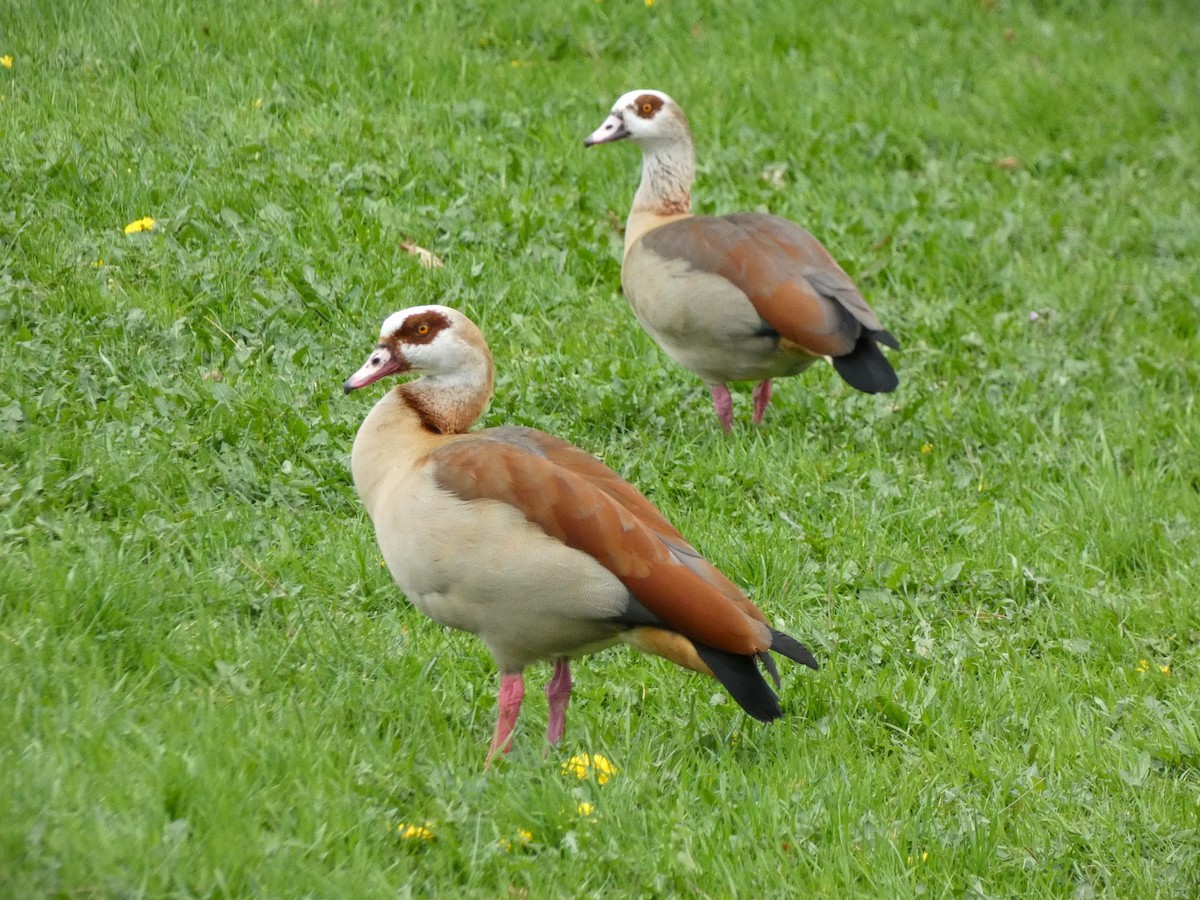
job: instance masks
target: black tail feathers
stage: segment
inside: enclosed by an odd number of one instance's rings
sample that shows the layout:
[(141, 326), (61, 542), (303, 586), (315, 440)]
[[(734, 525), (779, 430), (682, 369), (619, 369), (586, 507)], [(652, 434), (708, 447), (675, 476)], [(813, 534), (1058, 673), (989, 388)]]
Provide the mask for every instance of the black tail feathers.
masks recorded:
[(732, 653), (696, 643), (695, 647), (700, 657), (739, 705), (752, 717), (764, 722), (769, 722), (782, 716), (782, 711), (777, 697), (765, 681), (755, 662), (755, 657)]
[[(756, 663), (757, 658), (778, 686), (780, 682), (777, 666), (765, 652), (754, 656), (747, 656), (717, 649), (697, 642), (694, 645), (699, 656), (734, 699), (750, 716), (761, 721), (768, 722), (783, 716), (778, 698), (766, 681)], [(772, 642), (771, 649), (792, 660), (815, 670), (819, 667), (813, 654), (800, 641), (771, 628)]]
[(832, 362), (839, 375), (854, 388), (867, 393), (887, 393), (895, 390), (899, 383), (899, 378), (879, 347), (879, 343), (898, 349), (898, 341), (889, 332), (882, 330), (863, 331), (850, 354), (831, 358)]

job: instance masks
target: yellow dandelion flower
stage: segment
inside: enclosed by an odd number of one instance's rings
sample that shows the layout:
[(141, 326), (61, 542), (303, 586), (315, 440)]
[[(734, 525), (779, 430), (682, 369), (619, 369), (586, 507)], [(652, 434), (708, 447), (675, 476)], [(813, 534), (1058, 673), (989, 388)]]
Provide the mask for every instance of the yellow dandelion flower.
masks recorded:
[(91, 264), (92, 268), (102, 268), (107, 264), (103, 258), (99, 258)]
[(581, 754), (572, 757), (563, 764), (563, 774), (573, 774), (581, 780), (586, 778), (594, 771), (594, 776), (598, 784), (602, 785), (608, 782), (619, 770), (606, 758), (600, 755)]
[(1158, 666), (1160, 672), (1165, 675), (1170, 676), (1171, 672), (1171, 666), (1164, 664)]
[(644, 0), (646, 8), (647, 7), (652, 7), (654, 4), (655, 0)]
[(1140, 659), (1136, 667), (1136, 671), (1140, 673), (1144, 673), (1148, 671), (1149, 665), (1146, 659)]
[(507, 853), (513, 852), (514, 848), (520, 848), (532, 842), (533, 838), (532, 832), (526, 829), (518, 828), (515, 834), (516, 838), (516, 842), (503, 838), (498, 841), (498, 845)]
[(401, 838), (407, 840), (421, 840), (429, 842), (434, 840), (434, 834), (430, 826), (432, 823), (427, 822), (423, 825), (415, 825), (402, 822), (397, 825), (397, 830)]
[(153, 218), (147, 216), (129, 223), (125, 226), (124, 230), (125, 234), (131, 234), (154, 230), (156, 223)]
[(6, 69), (11, 69), (13, 66), (13, 56), (5, 54), (7, 55), (0, 56), (0, 66)]
[(577, 805), (577, 811), (580, 816), (586, 818), (594, 818), (594, 806), (591, 802), (583, 801)]
[(927, 454), (932, 453), (933, 449), (933, 445), (930, 443), (924, 443), (919, 450), (923, 454)]

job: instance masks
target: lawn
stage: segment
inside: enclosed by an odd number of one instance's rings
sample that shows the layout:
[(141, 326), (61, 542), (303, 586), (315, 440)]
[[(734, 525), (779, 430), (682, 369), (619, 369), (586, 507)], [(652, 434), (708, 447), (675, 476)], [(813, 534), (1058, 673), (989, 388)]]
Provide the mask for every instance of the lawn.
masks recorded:
[[(1197, 897), (1200, 886), (1200, 24), (1192, 2), (817, 2), (284, 0), (137, 3), (9, 0), (0, 13), (0, 895), (8, 897), (764, 896)], [(513, 753), (494, 771), (483, 770), (498, 674), (481, 643), (426, 621), (392, 585), (348, 476), (349, 444), (380, 388), (341, 395), (390, 311), (432, 301), (462, 308), (488, 335), (499, 373), (486, 424), (530, 424), (574, 441), (632, 480), (784, 629), (814, 648), (821, 672), (784, 664), (784, 720), (767, 727), (744, 716), (715, 683), (619, 648), (580, 662), (564, 747), (545, 752), (545, 667), (533, 670)], [(668, 90), (690, 115), (699, 151), (698, 212), (767, 209), (808, 226), (840, 260), (901, 344), (895, 395), (859, 395), (825, 365), (779, 383), (764, 426), (750, 426), (748, 385), (735, 390), (736, 431), (723, 434), (701, 383), (669, 362), (636, 324), (619, 290), (621, 231), (640, 165), (634, 146), (582, 147), (618, 95), (637, 86)], [(617, 771), (578, 778), (564, 762), (600, 753)], [(409, 240), (445, 260), (431, 270), (400, 246)]]

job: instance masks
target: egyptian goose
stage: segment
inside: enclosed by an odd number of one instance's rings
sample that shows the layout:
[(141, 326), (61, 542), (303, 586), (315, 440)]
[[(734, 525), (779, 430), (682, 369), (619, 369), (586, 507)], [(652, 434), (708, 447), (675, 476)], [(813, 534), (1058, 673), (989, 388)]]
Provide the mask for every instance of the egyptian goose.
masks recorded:
[(779, 684), (770, 649), (814, 669), (818, 666), (808, 648), (773, 628), (743, 592), (698, 554), (641, 493), (596, 459), (571, 444), (535, 429), (509, 426), (467, 431), (488, 405), (494, 383), (492, 356), (480, 331), (464, 314), (435, 304), (410, 308), (388, 316), (367, 362), (343, 384), (347, 393), (395, 373), (421, 376), (387, 393), (368, 414), (354, 441), (351, 457), (353, 480), (374, 527), (382, 555), (397, 584), (420, 611), (441, 624), (471, 632), (482, 638), (500, 668), (499, 716), (486, 761), (508, 748), (524, 693), (523, 669), (537, 660), (552, 660), (547, 738), (553, 744), (562, 738), (571, 685), (568, 658), (621, 641), (718, 679), (749, 715), (766, 722), (782, 715), (778, 700), (755, 664), (758, 660)]
[(709, 386), (716, 411), (726, 431), (732, 430), (732, 401), (727, 382), (755, 380), (753, 422), (760, 423), (771, 397), (771, 378), (798, 374), (820, 357), (829, 357), (838, 373), (852, 386), (867, 393), (890, 392), (898, 386), (897, 375), (878, 347), (879, 342), (898, 349), (898, 341), (882, 326), (849, 277), (811, 234), (789, 220), (758, 212), (716, 216), (692, 216), (690, 194), (695, 172), (694, 144), (688, 123), (679, 105), (663, 92), (637, 89), (620, 97), (601, 126), (585, 139), (585, 147), (630, 138), (643, 150), (642, 175), (625, 228), (621, 284), (636, 318), (671, 358), (703, 379)]

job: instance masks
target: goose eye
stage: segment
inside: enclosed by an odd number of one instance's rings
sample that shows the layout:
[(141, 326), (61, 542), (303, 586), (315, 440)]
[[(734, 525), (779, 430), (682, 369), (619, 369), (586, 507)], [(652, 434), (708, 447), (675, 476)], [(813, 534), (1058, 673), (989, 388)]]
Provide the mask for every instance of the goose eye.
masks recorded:
[(417, 326), (416, 331), (418, 335), (425, 335), (429, 333), (430, 327), (428, 323), (422, 323)]
[(641, 108), (643, 114), (648, 115), (652, 112), (653, 108), (652, 104), (648, 102), (643, 103)]

